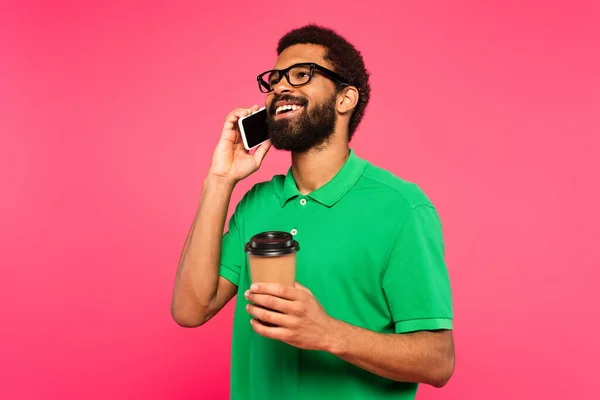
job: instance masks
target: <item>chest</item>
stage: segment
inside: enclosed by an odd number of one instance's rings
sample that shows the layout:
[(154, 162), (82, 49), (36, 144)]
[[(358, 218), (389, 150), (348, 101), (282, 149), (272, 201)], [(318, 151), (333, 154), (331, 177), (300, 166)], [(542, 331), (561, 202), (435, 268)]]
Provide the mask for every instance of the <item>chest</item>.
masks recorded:
[(341, 313), (369, 303), (385, 312), (385, 300), (381, 285), (382, 276), (393, 240), (393, 235), (397, 222), (389, 218), (382, 218), (382, 211), (372, 206), (347, 206), (343, 204), (336, 205), (334, 209), (309, 201), (295, 200), (295, 203), (263, 212), (260, 217), (251, 222), (252, 229), (244, 232), (247, 240), (253, 235), (262, 231), (277, 230), (291, 233), (299, 243), (301, 249), (297, 254), (296, 278), (298, 282), (309, 288), (327, 310), (334, 314)]

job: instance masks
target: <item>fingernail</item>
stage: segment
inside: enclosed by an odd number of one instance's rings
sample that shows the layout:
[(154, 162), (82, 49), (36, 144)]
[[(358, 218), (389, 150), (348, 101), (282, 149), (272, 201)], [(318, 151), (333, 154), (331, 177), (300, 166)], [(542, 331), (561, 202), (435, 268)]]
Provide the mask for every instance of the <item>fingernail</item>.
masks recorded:
[(254, 284), (251, 286), (251, 290), (258, 290), (258, 285)]
[(246, 306), (246, 310), (249, 311), (250, 306), (248, 303)]
[(250, 290), (247, 290), (244, 294), (245, 298), (248, 298), (250, 293)]

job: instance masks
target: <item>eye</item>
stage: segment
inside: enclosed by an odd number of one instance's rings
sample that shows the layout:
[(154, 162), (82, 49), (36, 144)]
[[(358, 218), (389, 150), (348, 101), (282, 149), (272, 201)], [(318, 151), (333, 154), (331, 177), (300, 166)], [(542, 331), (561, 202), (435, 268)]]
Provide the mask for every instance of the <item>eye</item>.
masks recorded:
[(300, 71), (293, 70), (292, 72), (291, 70), (291, 78), (295, 80), (301, 79), (306, 75), (304, 72)]
[(290, 72), (290, 77), (293, 82), (290, 83), (297, 84), (302, 84), (307, 82), (310, 78), (310, 68), (305, 66), (300, 66), (293, 68)]
[(273, 72), (267, 77), (267, 81), (271, 86), (275, 84), (279, 81), (279, 73), (275, 72)]

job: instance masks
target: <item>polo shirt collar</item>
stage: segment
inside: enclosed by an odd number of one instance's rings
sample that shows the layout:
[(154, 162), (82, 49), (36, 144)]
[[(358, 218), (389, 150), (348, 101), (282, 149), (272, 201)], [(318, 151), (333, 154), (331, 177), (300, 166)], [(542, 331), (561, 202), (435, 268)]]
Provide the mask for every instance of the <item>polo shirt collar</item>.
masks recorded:
[[(334, 177), (327, 183), (309, 194), (308, 197), (328, 207), (332, 206), (336, 203), (351, 189), (361, 176), (368, 162), (358, 157), (351, 148), (350, 155), (342, 167)], [(290, 167), (286, 176), (280, 198), (282, 207), (286, 204), (288, 200), (301, 195), (298, 189)]]

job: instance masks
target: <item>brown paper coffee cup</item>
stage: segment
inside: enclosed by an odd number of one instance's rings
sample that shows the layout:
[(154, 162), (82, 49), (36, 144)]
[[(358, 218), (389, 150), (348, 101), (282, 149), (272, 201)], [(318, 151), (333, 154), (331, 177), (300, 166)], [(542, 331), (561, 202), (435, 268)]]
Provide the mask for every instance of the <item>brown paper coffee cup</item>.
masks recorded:
[(248, 255), (250, 267), (250, 272), (252, 283), (264, 282), (274, 282), (286, 285), (293, 286), (295, 282), (296, 270), (296, 254), (299, 250), (299, 243), (293, 239), (292, 235), (286, 232), (276, 231), (269, 231), (254, 235), (245, 246), (245, 250)]

